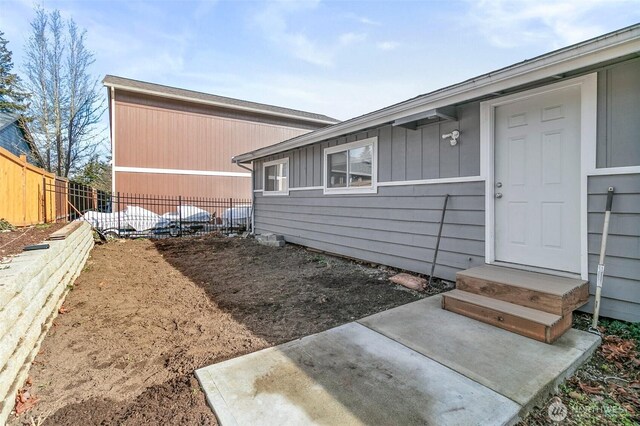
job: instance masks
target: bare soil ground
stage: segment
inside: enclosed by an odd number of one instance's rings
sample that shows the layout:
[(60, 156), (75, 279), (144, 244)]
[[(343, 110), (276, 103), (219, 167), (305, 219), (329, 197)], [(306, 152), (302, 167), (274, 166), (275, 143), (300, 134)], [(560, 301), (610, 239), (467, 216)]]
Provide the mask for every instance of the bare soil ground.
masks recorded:
[(9, 256), (21, 253), (25, 246), (42, 242), (51, 234), (66, 225), (65, 223), (54, 224), (46, 224), (14, 229), (10, 230), (0, 231), (0, 260)]
[[(392, 284), (387, 280), (392, 271), (361, 265), (347, 260), (311, 253), (299, 247), (272, 248), (259, 245), (253, 240), (207, 237), (172, 239), (155, 242), (144, 240), (118, 240), (95, 248), (43, 344), (30, 373), (30, 393), (39, 399), (35, 407), (19, 417), (10, 419), (11, 424), (28, 424), (33, 420), (53, 425), (116, 425), (186, 424), (213, 425), (216, 421), (193, 374), (195, 369), (317, 332), (396, 306), (417, 300), (425, 296)], [(428, 292), (435, 293), (444, 289), (438, 286)]]

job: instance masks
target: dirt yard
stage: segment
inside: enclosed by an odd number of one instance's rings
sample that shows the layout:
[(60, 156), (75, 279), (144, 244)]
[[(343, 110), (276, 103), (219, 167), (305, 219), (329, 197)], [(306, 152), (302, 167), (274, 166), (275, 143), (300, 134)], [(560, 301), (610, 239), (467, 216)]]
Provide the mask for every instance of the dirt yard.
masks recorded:
[(52, 233), (66, 225), (64, 222), (59, 224), (46, 224), (0, 231), (0, 260), (9, 256), (21, 253), (25, 246), (42, 242)]
[(45, 340), (30, 372), (30, 393), (39, 400), (33, 409), (11, 420), (11, 424), (29, 424), (44, 419), (44, 424), (66, 425), (215, 424), (215, 419), (193, 374), (194, 369), (318, 332), (367, 315), (416, 300), (425, 296), (394, 285), (388, 281), (390, 271), (369, 267), (345, 260), (308, 252), (300, 247), (268, 248), (250, 240), (210, 236), (198, 238), (171, 239), (155, 242), (144, 240), (120, 240), (96, 247)]

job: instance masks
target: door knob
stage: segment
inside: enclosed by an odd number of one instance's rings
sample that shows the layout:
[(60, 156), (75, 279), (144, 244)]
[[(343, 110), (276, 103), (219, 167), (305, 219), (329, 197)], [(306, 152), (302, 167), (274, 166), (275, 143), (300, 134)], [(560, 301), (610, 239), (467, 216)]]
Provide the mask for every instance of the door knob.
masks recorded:
[(503, 194), (501, 193), (496, 193), (495, 196), (495, 198), (502, 198)]

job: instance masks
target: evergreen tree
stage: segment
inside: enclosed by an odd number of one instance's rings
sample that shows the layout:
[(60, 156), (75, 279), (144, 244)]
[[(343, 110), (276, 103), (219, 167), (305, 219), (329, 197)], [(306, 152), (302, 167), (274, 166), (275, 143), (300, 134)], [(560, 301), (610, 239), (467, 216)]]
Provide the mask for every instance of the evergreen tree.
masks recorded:
[(111, 191), (111, 167), (110, 158), (104, 161), (97, 155), (93, 155), (73, 177), (74, 181), (90, 186), (102, 191), (109, 192)]
[(19, 113), (23, 113), (27, 108), (26, 101), (29, 95), (22, 91), (20, 79), (17, 74), (11, 73), (14, 65), (12, 61), (12, 52), (7, 49), (8, 42), (4, 37), (4, 33), (0, 30), (0, 112)]

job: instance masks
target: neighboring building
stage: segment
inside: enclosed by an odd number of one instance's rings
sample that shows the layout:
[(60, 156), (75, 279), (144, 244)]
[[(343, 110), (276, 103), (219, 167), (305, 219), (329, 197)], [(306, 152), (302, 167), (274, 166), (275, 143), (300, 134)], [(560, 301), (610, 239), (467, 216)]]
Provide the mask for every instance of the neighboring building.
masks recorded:
[[(296, 138), (234, 157), (235, 164), (253, 164), (255, 188), (254, 230), (258, 233), (272, 232), (284, 235), (287, 241), (342, 255), (422, 273), (430, 273), (445, 193), (450, 197), (434, 276), (452, 280), (458, 271), (484, 264), (496, 264), (588, 279), (594, 294), (607, 187), (615, 186), (601, 315), (640, 322), (640, 24), (528, 60)], [(451, 138), (456, 129), (460, 137)]]
[(26, 125), (19, 114), (0, 112), (0, 147), (4, 148), (16, 156), (26, 155), (28, 163), (41, 167), (42, 165), (32, 147), (31, 137)]
[(251, 198), (250, 172), (230, 162), (231, 156), (240, 151), (251, 150), (282, 141), (337, 122), (327, 116), (170, 87), (107, 75), (103, 81), (108, 90), (113, 164), (113, 191), (121, 193), (199, 197), (238, 198)]

